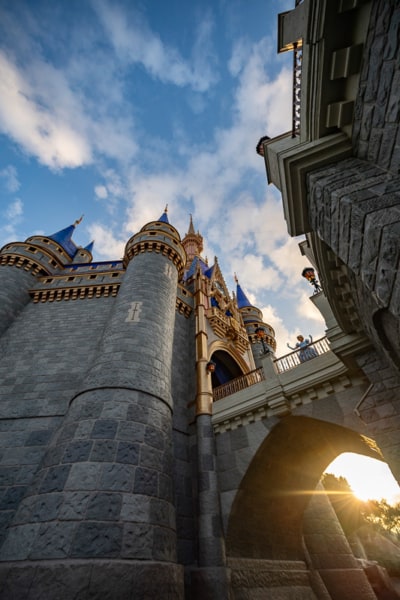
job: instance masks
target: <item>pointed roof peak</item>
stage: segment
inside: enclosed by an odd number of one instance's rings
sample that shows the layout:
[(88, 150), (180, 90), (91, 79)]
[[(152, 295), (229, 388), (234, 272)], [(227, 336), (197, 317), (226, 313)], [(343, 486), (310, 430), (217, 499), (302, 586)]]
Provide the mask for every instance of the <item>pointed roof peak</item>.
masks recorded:
[(73, 224), (48, 236), (49, 239), (51, 239), (60, 245), (67, 253), (71, 257), (75, 256), (76, 250), (76, 246), (72, 239), (72, 236), (75, 228), (75, 224)]
[(195, 234), (195, 232), (193, 224), (192, 214), (190, 214), (190, 223), (189, 225), (188, 234)]
[(84, 247), (84, 250), (88, 251), (88, 252), (92, 253), (92, 252), (94, 245), (94, 240), (92, 240), (88, 245)]
[(163, 214), (161, 216), (158, 220), (160, 222), (164, 222), (169, 224), (169, 221), (167, 213), (168, 211), (168, 204), (166, 204)]
[(238, 308), (251, 307), (254, 305), (250, 302), (245, 293), (242, 289), (239, 283), (238, 276), (237, 278), (236, 272), (234, 275), (235, 281), (237, 285), (236, 295)]

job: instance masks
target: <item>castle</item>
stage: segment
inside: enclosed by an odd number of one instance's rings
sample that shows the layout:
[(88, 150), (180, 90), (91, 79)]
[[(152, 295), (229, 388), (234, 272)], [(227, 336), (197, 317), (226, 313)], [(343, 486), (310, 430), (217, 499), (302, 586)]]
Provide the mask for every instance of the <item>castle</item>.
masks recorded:
[(166, 212), (128, 239), (122, 261), (92, 262), (92, 246), (77, 247), (72, 239), (76, 223), (51, 235), (35, 235), (22, 242), (8, 243), (0, 252), (0, 488), (0, 598), (18, 600), (91, 598), (255, 600), (262, 597), (286, 600), (375, 600), (371, 572), (356, 559), (324, 493), (314, 493), (324, 469), (340, 452), (351, 451), (386, 460), (399, 479), (399, 284), (398, 203), (399, 174), (398, 63), (400, 10), (396, 1), (306, 0), (278, 18), (279, 51), (294, 51), (294, 99), (293, 130), (274, 139), (264, 138), (260, 145), (269, 181), (280, 188), (290, 235), (306, 234), (300, 248), (318, 272), (324, 289), (311, 297), (326, 319), (326, 339), (317, 342), (312, 360), (300, 362), (297, 351), (276, 361), (274, 332), (237, 282), (236, 295), (229, 294), (217, 260), (210, 266), (202, 256), (202, 238), (191, 223), (182, 240)]
[[(224, 565), (222, 535), (216, 519), (218, 499), (212, 426), (212, 388), (256, 368), (251, 348), (257, 326), (266, 326), (271, 351), (275, 345), (273, 328), (263, 323), (261, 312), (250, 304), (238, 283), (238, 299), (230, 297), (217, 261), (210, 267), (201, 256), (202, 236), (194, 230), (192, 220), (184, 240), (169, 222), (166, 210), (159, 220), (147, 224), (127, 242), (123, 261), (92, 263), (92, 245), (77, 248), (72, 238), (76, 223), (50, 236), (36, 235), (23, 242), (8, 243), (1, 251), (1, 405), (3, 460), (0, 477), (5, 489), (2, 504), (2, 560), (23, 565), (23, 570), (50, 570), (65, 586), (90, 585), (90, 594), (95, 595), (121, 573), (131, 589), (155, 596), (161, 585), (166, 590), (164, 597), (180, 597), (183, 589), (182, 566), (200, 560), (213, 568)], [(200, 502), (201, 523), (195, 536), (195, 502)], [(199, 454), (197, 485), (193, 478), (195, 446)], [(36, 566), (50, 560), (52, 567)]]

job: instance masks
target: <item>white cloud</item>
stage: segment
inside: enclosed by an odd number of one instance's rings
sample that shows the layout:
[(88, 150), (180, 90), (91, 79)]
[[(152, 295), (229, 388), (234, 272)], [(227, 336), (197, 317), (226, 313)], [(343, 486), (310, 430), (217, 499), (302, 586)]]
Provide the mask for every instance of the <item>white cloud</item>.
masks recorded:
[(95, 242), (94, 248), (94, 252), (105, 259), (122, 259), (124, 254), (124, 250), (126, 243), (126, 239), (123, 240), (116, 238), (111, 227), (107, 227), (99, 223), (93, 223), (87, 228), (90, 236)]
[(279, 272), (271, 266), (265, 266), (263, 258), (261, 255), (247, 254), (241, 257), (236, 255), (232, 260), (232, 264), (239, 275), (240, 282), (243, 288), (252, 292), (256, 293), (261, 290), (278, 290), (281, 284), (279, 274)]
[(103, 185), (99, 185), (95, 186), (95, 194), (97, 198), (101, 199), (105, 199), (108, 197), (108, 193), (107, 188)]
[(18, 239), (17, 228), (22, 218), (23, 212), (23, 202), (19, 199), (15, 199), (14, 201), (8, 204), (8, 205), (2, 213), (5, 222), (0, 228), (0, 247), (9, 242), (14, 241)]
[[(75, 167), (90, 162), (91, 158), (90, 148), (85, 138), (68, 123), (61, 111), (54, 106), (46, 106), (44, 97), (29, 83), (29, 76), (18, 68), (4, 53), (0, 52), (0, 129), (20, 144), (24, 149), (38, 158), (40, 162), (52, 168)], [(44, 68), (48, 72), (56, 73), (50, 68)], [(51, 87), (52, 76), (47, 83)], [(60, 77), (56, 78), (61, 85)]]
[(170, 46), (162, 41), (157, 33), (151, 30), (143, 16), (131, 6), (129, 11), (123, 11), (120, 7), (103, 0), (92, 3), (120, 59), (132, 64), (141, 64), (151, 76), (165, 83), (171, 83), (178, 86), (190, 86), (196, 91), (204, 92), (216, 81), (215, 62), (211, 44), (211, 36), (213, 28), (212, 20), (208, 12), (199, 23), (197, 30), (194, 35), (193, 54), (191, 62), (187, 61), (176, 48)]
[(301, 273), (304, 268), (309, 265), (309, 262), (300, 252), (299, 246), (300, 238), (289, 238), (287, 232), (286, 234), (284, 243), (277, 245), (270, 251), (269, 256), (270, 259), (279, 270), (284, 273), (287, 279), (293, 282), (295, 281), (299, 282), (302, 281)]
[(228, 63), (228, 69), (232, 76), (236, 77), (245, 66), (249, 56), (251, 53), (251, 45), (249, 41), (244, 39), (245, 38), (241, 38), (236, 41), (233, 47), (232, 53)]
[(13, 165), (8, 165), (0, 171), (0, 178), (4, 180), (5, 187), (8, 191), (12, 193), (18, 191), (20, 187), (20, 183), (18, 179), (17, 170)]
[(314, 322), (319, 325), (325, 326), (325, 322), (324, 319), (319, 311), (310, 299), (312, 291), (311, 285), (309, 293), (303, 291), (299, 294), (298, 301), (296, 305), (297, 313), (301, 318), (309, 320)]
[(276, 308), (269, 304), (261, 308), (263, 315), (264, 322), (270, 325), (274, 329), (275, 333), (275, 339), (277, 344), (276, 355), (281, 356), (291, 351), (286, 346), (288, 341), (292, 339), (293, 335), (288, 329), (280, 315), (277, 313)]
[(14, 221), (23, 214), (23, 204), (21, 200), (17, 199), (10, 204), (9, 204), (5, 212), (5, 216), (8, 220), (12, 220)]

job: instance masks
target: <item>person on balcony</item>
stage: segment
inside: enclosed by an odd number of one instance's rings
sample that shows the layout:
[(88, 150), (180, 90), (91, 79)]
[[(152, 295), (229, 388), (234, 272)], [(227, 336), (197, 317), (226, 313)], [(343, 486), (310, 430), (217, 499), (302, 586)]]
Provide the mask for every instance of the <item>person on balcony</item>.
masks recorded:
[(297, 338), (298, 342), (296, 343), (295, 347), (290, 346), (288, 342), (287, 344), (288, 348), (295, 351), (298, 350), (298, 353), (300, 362), (304, 362), (313, 358), (317, 356), (315, 349), (310, 345), (314, 342), (310, 333), (309, 338), (305, 338), (301, 335), (298, 335)]

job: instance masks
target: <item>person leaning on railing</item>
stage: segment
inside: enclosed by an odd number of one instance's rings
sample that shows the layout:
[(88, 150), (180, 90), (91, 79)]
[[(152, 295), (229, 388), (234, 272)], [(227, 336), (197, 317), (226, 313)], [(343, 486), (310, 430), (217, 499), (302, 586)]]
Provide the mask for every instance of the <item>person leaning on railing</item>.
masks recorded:
[(287, 347), (294, 351), (298, 351), (299, 358), (300, 362), (304, 362), (313, 358), (317, 356), (317, 354), (314, 348), (309, 345), (313, 343), (312, 337), (310, 333), (309, 338), (305, 338), (301, 335), (298, 335), (297, 338), (298, 341), (294, 348), (287, 342)]

